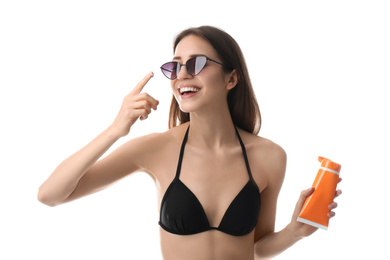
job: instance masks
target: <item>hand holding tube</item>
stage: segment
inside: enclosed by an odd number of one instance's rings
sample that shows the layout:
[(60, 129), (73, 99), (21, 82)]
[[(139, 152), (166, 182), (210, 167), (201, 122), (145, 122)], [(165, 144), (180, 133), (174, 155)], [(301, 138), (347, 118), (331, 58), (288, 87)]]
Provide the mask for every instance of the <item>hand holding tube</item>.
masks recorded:
[[(297, 219), (300, 213), (307, 198), (308, 197), (313, 194), (313, 193), (315, 189), (313, 187), (309, 187), (311, 188), (302, 191), (299, 198), (297, 203), (290, 223), (287, 228), (288, 228), (295, 238), (300, 239), (309, 236), (319, 229), (318, 228), (313, 226), (302, 223), (297, 221)], [(328, 207), (330, 211), (328, 214), (328, 217), (331, 218), (335, 216), (335, 214), (333, 210), (338, 207), (336, 202), (332, 202)], [(335, 198), (342, 194), (342, 190), (338, 189), (335, 194)], [(339, 182), (341, 182), (342, 178), (339, 178)]]
[(340, 179), (339, 177), (341, 165), (323, 157), (319, 157), (318, 159), (321, 163), (321, 166), (317, 174), (312, 187), (315, 189), (313, 193), (307, 197), (300, 213), (297, 219), (298, 221), (315, 227), (320, 228), (327, 230), (329, 222), (330, 215), (329, 204), (334, 206), (333, 201), (336, 194), (336, 188), (338, 183)]

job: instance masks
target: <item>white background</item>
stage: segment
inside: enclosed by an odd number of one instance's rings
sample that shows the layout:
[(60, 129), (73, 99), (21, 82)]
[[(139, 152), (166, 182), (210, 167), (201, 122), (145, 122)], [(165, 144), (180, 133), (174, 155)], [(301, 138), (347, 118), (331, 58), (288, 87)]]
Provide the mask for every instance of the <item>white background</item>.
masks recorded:
[(153, 181), (144, 174), (136, 174), (99, 193), (72, 203), (53, 208), (42, 205), (36, 199), (38, 187), (62, 160), (86, 144), (107, 127), (115, 117), (124, 96), (151, 70), (156, 74), (144, 90), (160, 100), (160, 108), (145, 121), (136, 124), (129, 135), (118, 142), (112, 149), (136, 136), (166, 130), (171, 95), (169, 81), (159, 72), (159, 66), (172, 58), (172, 42), (175, 35), (189, 26), (212, 25), (224, 29), (238, 41), (245, 55), (263, 118), (262, 135), (281, 145), (289, 155), (286, 178), (279, 198), (276, 229), (280, 230), (288, 223), (301, 190), (310, 187), (319, 166), (317, 156), (322, 155), (342, 164), (341, 174), (343, 181), (339, 186), (344, 192), (338, 200), (337, 216), (332, 220), (328, 231), (321, 230), (290, 248), (275, 259), (357, 259), (389, 259), (386, 236), (389, 232), (389, 137), (390, 35), (390, 10), (386, 1), (250, 1), (23, 1), (12, 0), (0, 2), (0, 152), (0, 207), (0, 259), (160, 259), (157, 202)]

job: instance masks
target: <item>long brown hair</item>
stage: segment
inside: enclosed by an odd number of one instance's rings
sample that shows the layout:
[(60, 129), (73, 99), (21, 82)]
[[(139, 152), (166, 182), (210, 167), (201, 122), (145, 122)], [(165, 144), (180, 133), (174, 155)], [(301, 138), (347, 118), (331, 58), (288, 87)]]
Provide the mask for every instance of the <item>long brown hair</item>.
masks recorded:
[[(252, 86), (244, 57), (240, 48), (236, 41), (227, 33), (217, 28), (209, 26), (203, 26), (199, 27), (186, 29), (176, 36), (174, 43), (173, 50), (174, 52), (180, 40), (189, 35), (194, 35), (199, 36), (208, 41), (216, 51), (224, 66), (224, 70), (228, 72), (235, 69), (238, 74), (239, 80), (236, 86), (229, 91), (227, 98), (230, 113), (234, 124), (240, 128), (257, 135), (260, 130), (261, 124), (261, 117), (259, 108)], [(181, 124), (190, 120), (189, 113), (182, 112), (174, 96), (172, 98), (169, 116), (169, 128), (175, 127), (177, 123)]]

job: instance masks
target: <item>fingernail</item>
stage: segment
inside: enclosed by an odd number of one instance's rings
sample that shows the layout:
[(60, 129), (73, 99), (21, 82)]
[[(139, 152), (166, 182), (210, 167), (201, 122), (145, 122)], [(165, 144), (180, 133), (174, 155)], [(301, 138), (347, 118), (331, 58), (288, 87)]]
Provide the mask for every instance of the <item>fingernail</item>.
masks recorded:
[(152, 72), (150, 72), (151, 77), (154, 77), (154, 73)]

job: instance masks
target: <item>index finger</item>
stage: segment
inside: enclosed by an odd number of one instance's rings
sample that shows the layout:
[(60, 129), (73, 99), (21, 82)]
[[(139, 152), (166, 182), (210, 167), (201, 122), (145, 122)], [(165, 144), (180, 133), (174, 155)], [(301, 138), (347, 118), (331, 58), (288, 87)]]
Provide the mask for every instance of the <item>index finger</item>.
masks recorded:
[(153, 76), (154, 75), (153, 72), (151, 72), (147, 74), (134, 88), (130, 93), (131, 94), (139, 94), (142, 90), (146, 84)]

